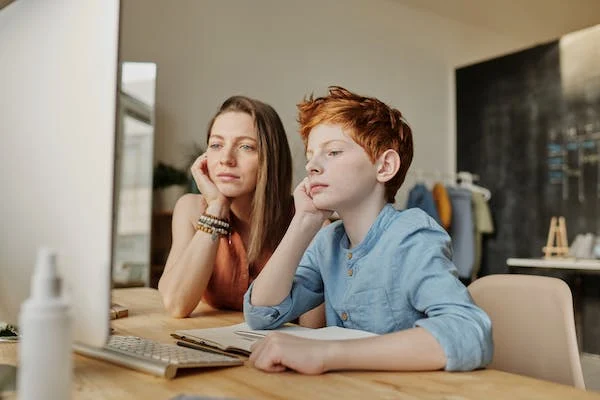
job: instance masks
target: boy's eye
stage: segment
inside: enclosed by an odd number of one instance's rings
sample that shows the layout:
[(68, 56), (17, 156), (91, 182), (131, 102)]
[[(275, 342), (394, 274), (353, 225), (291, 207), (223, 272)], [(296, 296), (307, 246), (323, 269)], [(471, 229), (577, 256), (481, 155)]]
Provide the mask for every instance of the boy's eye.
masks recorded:
[(209, 143), (209, 148), (212, 149), (218, 149), (223, 146), (219, 143), (211, 143), (210, 145)]
[(338, 150), (332, 150), (328, 152), (328, 155), (331, 156), (336, 156), (342, 153), (342, 151)]

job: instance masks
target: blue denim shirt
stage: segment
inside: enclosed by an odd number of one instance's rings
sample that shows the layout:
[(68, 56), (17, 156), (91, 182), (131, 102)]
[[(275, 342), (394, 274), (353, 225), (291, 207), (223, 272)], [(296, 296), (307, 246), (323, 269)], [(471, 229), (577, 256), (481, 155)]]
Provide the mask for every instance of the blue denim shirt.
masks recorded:
[(466, 288), (456, 277), (456, 269), (451, 260), (450, 237), (435, 221), (420, 209), (397, 211), (389, 203), (383, 209), (361, 243), (351, 250), (343, 224), (339, 221), (320, 230), (307, 249), (297, 269), (290, 294), (277, 306), (253, 306), (250, 302), (252, 284), (244, 296), (244, 312), (246, 321), (253, 329), (272, 329), (292, 320), (325, 301), (327, 324), (384, 334), (420, 326), (431, 333), (441, 345), (447, 358), (446, 370), (471, 370), (487, 365), (492, 359), (493, 349), (490, 319), (472, 300)]

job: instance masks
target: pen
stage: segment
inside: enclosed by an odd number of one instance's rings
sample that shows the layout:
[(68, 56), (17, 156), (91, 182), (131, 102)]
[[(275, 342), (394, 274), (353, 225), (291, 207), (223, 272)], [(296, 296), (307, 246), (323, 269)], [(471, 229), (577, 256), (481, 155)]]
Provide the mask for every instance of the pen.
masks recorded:
[(239, 336), (241, 336), (247, 339), (254, 339), (256, 340), (264, 338), (264, 336), (263, 334), (246, 331), (235, 331), (234, 333)]

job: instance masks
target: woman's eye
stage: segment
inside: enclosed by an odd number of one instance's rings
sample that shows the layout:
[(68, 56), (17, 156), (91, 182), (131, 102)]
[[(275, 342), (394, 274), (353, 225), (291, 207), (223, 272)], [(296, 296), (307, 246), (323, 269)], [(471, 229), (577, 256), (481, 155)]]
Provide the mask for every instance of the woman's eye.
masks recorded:
[(331, 156), (336, 156), (342, 153), (342, 151), (336, 150), (332, 150), (328, 152), (328, 155)]
[(251, 145), (247, 144), (243, 144), (239, 147), (243, 150), (247, 151), (251, 151), (255, 150), (255, 147)]
[(209, 143), (209, 148), (212, 149), (218, 149), (222, 147), (220, 143), (211, 143), (210, 145)]

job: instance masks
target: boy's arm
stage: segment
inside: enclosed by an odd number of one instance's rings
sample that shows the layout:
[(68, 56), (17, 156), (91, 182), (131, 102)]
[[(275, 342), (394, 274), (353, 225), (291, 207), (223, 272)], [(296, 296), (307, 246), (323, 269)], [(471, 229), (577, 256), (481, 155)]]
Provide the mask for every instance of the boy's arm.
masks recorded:
[[(247, 323), (254, 329), (271, 329), (296, 318), (301, 314), (313, 308), (323, 302), (323, 288), (321, 277), (313, 257), (307, 249), (312, 240), (321, 227), (325, 219), (331, 215), (330, 211), (316, 209), (308, 193), (308, 182), (306, 178), (294, 190), (295, 214), (284, 236), (271, 257), (259, 275), (249, 288), (244, 297), (244, 315)], [(306, 262), (302, 265), (303, 254)]]
[(409, 329), (379, 336), (349, 341), (337, 341), (332, 343), (325, 363), (326, 370), (352, 369), (402, 371), (426, 371), (443, 369), (446, 364), (446, 357), (443, 349), (437, 340), (426, 330), (422, 328)]
[(250, 303), (255, 306), (272, 306), (280, 304), (289, 294), (291, 290), (294, 276), (297, 268), (304, 253), (311, 241), (322, 225), (320, 218), (313, 218), (302, 215), (296, 214), (293, 218), (283, 238), (273, 254), (259, 275), (254, 282), (250, 298)]
[[(244, 316), (247, 323), (252, 329), (273, 329), (284, 323), (291, 321), (320, 304), (324, 301), (323, 281), (316, 260), (318, 236), (307, 249), (299, 262), (294, 265), (295, 272), (290, 279), (289, 289), (278, 303), (270, 305), (255, 305), (252, 299), (255, 292), (255, 285), (260, 277), (264, 272), (264, 268), (259, 277), (250, 286), (244, 297)], [(273, 289), (287, 282), (281, 282), (272, 287)], [(267, 287), (262, 289), (268, 291), (272, 289)], [(277, 276), (277, 271), (273, 275)]]
[(278, 372), (289, 368), (305, 374), (318, 374), (333, 370), (358, 370), (419, 371), (438, 370), (443, 368), (446, 364), (446, 358), (443, 349), (437, 341), (429, 332), (422, 328), (414, 328), (380, 336), (361, 339), (332, 341), (324, 340), (312, 340), (274, 332), (253, 346), (250, 360), (256, 368), (271, 372)]
[(447, 234), (441, 231), (423, 230), (407, 240), (407, 244), (419, 255), (417, 264), (402, 278), (408, 283), (408, 299), (412, 307), (424, 314), (425, 317), (416, 321), (413, 326), (427, 330), (443, 348), (446, 358), (445, 369), (451, 371), (464, 371), (483, 367), (491, 362), (493, 354), (492, 331), (491, 321), (485, 312), (474, 303), (467, 289), (456, 277), (456, 269), (451, 259), (451, 254)]

